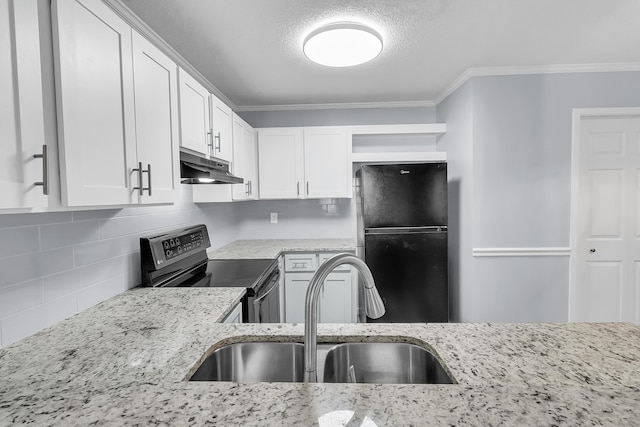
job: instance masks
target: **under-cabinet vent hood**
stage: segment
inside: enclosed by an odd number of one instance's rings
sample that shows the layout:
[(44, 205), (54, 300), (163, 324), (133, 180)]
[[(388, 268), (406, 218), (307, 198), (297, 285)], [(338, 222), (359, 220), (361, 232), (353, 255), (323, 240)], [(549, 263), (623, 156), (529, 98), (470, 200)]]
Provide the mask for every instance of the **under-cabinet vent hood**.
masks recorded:
[(196, 155), (187, 150), (180, 148), (181, 174), (181, 183), (188, 184), (234, 184), (243, 183), (243, 179), (235, 176), (229, 172), (229, 162), (215, 158), (206, 158), (202, 155)]

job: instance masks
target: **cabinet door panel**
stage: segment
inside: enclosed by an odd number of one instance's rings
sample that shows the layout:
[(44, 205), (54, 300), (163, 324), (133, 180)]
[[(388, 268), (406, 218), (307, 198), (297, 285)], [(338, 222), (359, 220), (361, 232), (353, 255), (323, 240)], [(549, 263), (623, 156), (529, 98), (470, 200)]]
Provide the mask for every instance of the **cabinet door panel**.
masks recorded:
[(294, 199), (303, 197), (303, 164), (302, 129), (269, 129), (259, 131), (258, 138), (258, 152), (260, 199)]
[(99, 0), (55, 0), (52, 4), (56, 70), (56, 85), (63, 203), (71, 206), (125, 204), (138, 201), (129, 184), (136, 164), (131, 39), (131, 28)]
[(36, 0), (0, 0), (0, 52), (6, 53), (0, 57), (0, 132), (0, 195), (0, 208), (15, 208), (47, 206), (48, 200), (41, 186), (35, 186), (34, 182), (43, 181), (43, 159), (34, 159), (32, 155), (41, 153), (44, 142), (44, 128), (38, 16)]
[(211, 138), (209, 94), (207, 90), (184, 70), (179, 69), (179, 95), (181, 146), (191, 149), (204, 154), (209, 154), (209, 145)]
[(213, 149), (211, 152), (211, 156), (230, 162), (232, 161), (232, 110), (225, 104), (215, 96), (211, 95), (212, 126), (213, 138)]
[(295, 273), (293, 274), (285, 274), (285, 321), (288, 323), (304, 323), (305, 309), (305, 300), (307, 288), (312, 277), (313, 277), (313, 273)]
[(337, 197), (344, 198), (351, 197), (349, 181), (351, 170), (348, 155), (348, 142), (346, 130), (342, 128), (319, 128), (304, 129), (304, 156), (305, 198), (322, 198)]
[(232, 185), (232, 190), (233, 200), (246, 200), (248, 197), (248, 179), (246, 175), (245, 164), (246, 153), (245, 152), (245, 143), (244, 139), (245, 135), (244, 131), (245, 123), (240, 117), (233, 113), (233, 128), (232, 132), (233, 140), (233, 171), (234, 175), (244, 178), (244, 183)]
[(252, 127), (247, 126), (243, 129), (244, 133), (243, 143), (244, 141), (244, 157), (245, 163), (244, 168), (245, 176), (245, 182), (248, 182), (249, 186), (249, 193), (247, 199), (254, 200), (258, 199), (258, 189), (257, 158), (256, 131)]
[(177, 65), (140, 35), (133, 32), (136, 138), (138, 159), (145, 170), (151, 165), (151, 173), (143, 174), (143, 183), (145, 187), (151, 186), (151, 195), (145, 190), (142, 199), (142, 203), (166, 203), (175, 201), (179, 180), (178, 133), (177, 106)]
[(325, 323), (348, 323), (352, 322), (352, 313), (353, 311), (351, 299), (352, 293), (352, 276), (350, 272), (330, 273), (325, 281), (321, 295), (320, 302), (320, 322)]

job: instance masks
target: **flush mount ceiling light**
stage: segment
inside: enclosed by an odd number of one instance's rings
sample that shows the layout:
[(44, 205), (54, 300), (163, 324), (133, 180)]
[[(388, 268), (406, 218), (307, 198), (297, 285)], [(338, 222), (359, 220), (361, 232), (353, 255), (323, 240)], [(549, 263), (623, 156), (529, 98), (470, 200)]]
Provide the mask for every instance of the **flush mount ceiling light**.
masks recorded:
[(361, 24), (341, 22), (324, 26), (310, 33), (304, 40), (303, 51), (310, 60), (322, 65), (334, 67), (346, 67), (358, 65), (372, 60), (381, 52), (383, 44), (381, 36), (374, 30)]

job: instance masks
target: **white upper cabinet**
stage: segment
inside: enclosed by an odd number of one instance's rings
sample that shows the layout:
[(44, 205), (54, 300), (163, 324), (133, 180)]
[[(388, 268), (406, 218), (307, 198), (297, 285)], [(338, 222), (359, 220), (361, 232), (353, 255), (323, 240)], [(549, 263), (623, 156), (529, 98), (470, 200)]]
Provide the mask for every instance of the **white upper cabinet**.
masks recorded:
[(258, 146), (260, 194), (260, 199), (321, 198), (351, 198), (350, 188), (351, 168), (349, 160), (350, 148), (346, 129), (337, 127), (316, 127), (312, 128), (289, 128), (259, 129)]
[(349, 161), (350, 149), (345, 128), (330, 127), (304, 128), (304, 164), (305, 186), (305, 198), (351, 198), (351, 187), (350, 183), (351, 165)]
[(256, 132), (251, 126), (234, 113), (233, 116), (233, 170), (235, 175), (244, 179), (244, 184), (233, 184), (233, 200), (255, 200), (258, 194), (257, 181)]
[(211, 148), (210, 155), (217, 158), (230, 162), (232, 162), (233, 153), (232, 149), (233, 143), (232, 136), (233, 120), (231, 108), (225, 104), (214, 95), (210, 95), (211, 103), (212, 125), (212, 133), (213, 145)]
[(179, 150), (177, 76), (177, 65), (150, 42), (134, 31), (133, 36), (133, 56), (137, 155), (139, 172), (142, 176), (141, 203), (166, 203), (175, 201), (179, 183)]
[(211, 127), (209, 92), (205, 87), (198, 82), (180, 67), (179, 72), (179, 97), (180, 119), (180, 144), (184, 147), (205, 154), (210, 154), (210, 149), (213, 145), (213, 131)]
[(301, 128), (274, 128), (270, 129), (259, 129), (258, 137), (259, 199), (294, 199), (303, 197), (304, 171), (303, 132)]
[(44, 135), (43, 100), (38, 15), (36, 0), (0, 0), (0, 52), (4, 52), (0, 58), (0, 155), (0, 208), (23, 208), (48, 206), (48, 200), (44, 186), (34, 184), (47, 182), (47, 158), (33, 156), (43, 154)]
[(133, 189), (137, 184), (136, 163), (134, 93), (133, 86), (131, 28), (100, 0), (54, 0), (52, 4), (54, 40), (54, 57), (56, 65), (56, 89), (58, 109), (58, 123), (62, 194), (63, 203), (70, 206), (87, 205), (109, 205), (128, 204), (137, 201), (138, 195)]
[(177, 188), (178, 170), (177, 93), (176, 64), (138, 34), (100, 0), (54, 0), (52, 4), (60, 160), (61, 170), (62, 200), (67, 206), (114, 205), (172, 202)]

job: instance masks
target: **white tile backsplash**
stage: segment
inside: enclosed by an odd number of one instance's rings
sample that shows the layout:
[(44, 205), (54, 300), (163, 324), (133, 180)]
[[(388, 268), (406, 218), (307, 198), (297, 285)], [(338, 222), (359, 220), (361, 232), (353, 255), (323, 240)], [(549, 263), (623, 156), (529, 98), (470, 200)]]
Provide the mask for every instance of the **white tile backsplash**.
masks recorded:
[(0, 288), (0, 319), (14, 314), (32, 307), (43, 303), (43, 288), (42, 279), (35, 280), (14, 285)]
[(0, 347), (6, 346), (141, 283), (140, 268), (139, 237), (198, 223), (207, 223), (213, 247), (217, 248), (236, 238), (236, 215), (232, 204), (203, 205), (203, 208), (192, 203), (192, 193), (189, 186), (183, 186), (180, 198), (175, 205), (164, 205), (67, 212), (16, 214), (0, 214), (0, 241), (8, 244), (0, 244)]
[[(214, 249), (240, 238), (277, 238), (350, 237), (356, 233), (353, 200), (341, 200), (337, 216), (323, 215), (321, 205), (315, 200), (193, 204), (191, 186), (182, 186), (181, 196), (175, 205), (150, 206), (67, 212), (20, 214), (0, 214), (0, 242), (12, 242), (13, 246), (0, 244), (0, 347), (8, 345), (76, 313), (140, 284), (140, 267), (139, 238), (184, 226), (203, 223), (207, 225), (212, 245)], [(280, 212), (280, 222), (274, 226), (269, 221), (269, 212)]]
[(39, 248), (39, 228), (36, 226), (32, 226), (28, 227), (9, 228), (1, 229), (0, 227), (0, 258), (12, 256), (37, 251)]
[(51, 225), (44, 225), (40, 227), (41, 248), (43, 250), (61, 247), (70, 246), (74, 244), (96, 241), (100, 238), (99, 221), (82, 221)]

